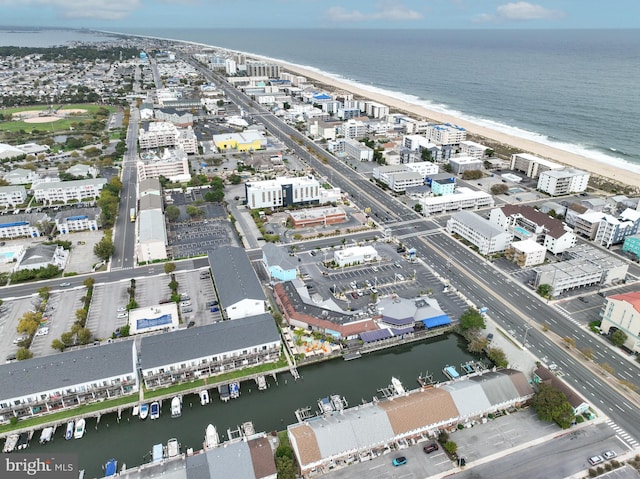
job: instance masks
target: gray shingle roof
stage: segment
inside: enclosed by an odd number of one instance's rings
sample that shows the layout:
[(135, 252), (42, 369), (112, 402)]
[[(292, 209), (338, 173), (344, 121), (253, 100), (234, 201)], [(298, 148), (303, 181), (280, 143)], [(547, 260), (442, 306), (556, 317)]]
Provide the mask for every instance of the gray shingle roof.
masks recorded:
[(0, 399), (18, 397), (56, 389), (62, 387), (69, 388), (75, 385), (129, 373), (135, 374), (133, 352), (133, 341), (129, 340), (82, 349), (0, 365)]
[(234, 350), (239, 350), (274, 341), (278, 341), (280, 337), (274, 319), (269, 313), (221, 322), (209, 325), (156, 335), (143, 337), (141, 341), (141, 366), (143, 370), (219, 354)]
[(469, 211), (461, 211), (451, 216), (461, 223), (469, 226), (485, 238), (492, 238), (504, 234), (504, 230), (496, 226), (489, 221), (477, 214)]
[(262, 247), (263, 253), (263, 257), (266, 259), (267, 267), (279, 266), (284, 270), (291, 270), (297, 268), (297, 262), (294, 257), (291, 257), (285, 249), (277, 246), (272, 243), (267, 243)]
[(267, 301), (261, 285), (244, 249), (230, 246), (222, 246), (210, 252), (208, 256), (210, 266), (221, 304), (227, 308), (245, 299)]

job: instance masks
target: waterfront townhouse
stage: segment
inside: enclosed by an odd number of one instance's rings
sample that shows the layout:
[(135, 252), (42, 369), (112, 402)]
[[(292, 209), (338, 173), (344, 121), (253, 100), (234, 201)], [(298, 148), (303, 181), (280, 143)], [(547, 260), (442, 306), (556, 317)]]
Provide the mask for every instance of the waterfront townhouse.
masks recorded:
[(141, 354), (140, 365), (141, 377), (145, 387), (151, 389), (192, 381), (267, 363), (277, 362), (280, 357), (281, 339), (273, 317), (268, 312), (259, 315), (174, 331), (168, 333), (144, 336), (140, 342)]
[(33, 358), (17, 362), (0, 365), (0, 421), (7, 421), (13, 417), (24, 419), (79, 406), (137, 393), (139, 386), (136, 366), (137, 355), (134, 341), (128, 340), (68, 351), (57, 354)]
[(4, 180), (11, 185), (24, 185), (33, 183), (39, 176), (35, 171), (27, 169), (21, 168), (16, 168), (8, 172), (3, 175)]
[(426, 197), (418, 200), (422, 207), (423, 214), (427, 216), (429, 215), (451, 211), (466, 209), (474, 209), (488, 207), (493, 207), (495, 203), (493, 196), (483, 191), (477, 191), (464, 187), (460, 187), (451, 195)]
[(24, 237), (29, 237), (36, 238), (44, 233), (41, 226), (50, 218), (44, 213), (31, 213), (29, 214), (7, 215), (0, 216), (0, 238), (8, 238), (8, 239)]
[(640, 353), (640, 292), (635, 291), (626, 293), (608, 296), (605, 300), (601, 312), (602, 321), (600, 327), (603, 333), (609, 334), (617, 330), (622, 330), (627, 336), (627, 340), (623, 345), (636, 354)]
[(396, 449), (399, 444), (412, 444), (438, 437), (440, 430), (453, 431), (457, 427), (471, 426), (494, 412), (525, 404), (535, 393), (523, 372), (510, 369), (503, 369), (466, 377), (462, 380), (448, 382), (434, 387), (417, 389), (405, 394), (376, 402), (364, 404), (334, 413), (330, 413), (288, 426), (287, 431), (290, 442), (303, 475), (321, 475), (337, 468), (379, 456)]
[(489, 148), (482, 144), (472, 141), (466, 140), (460, 142), (460, 150), (462, 155), (465, 156), (479, 159), (485, 157), (486, 153)]
[(513, 234), (498, 227), (493, 224), (488, 220), (472, 212), (466, 211), (461, 211), (451, 216), (447, 223), (447, 231), (451, 234), (455, 234), (461, 237), (475, 246), (480, 254), (485, 255), (489, 255), (505, 251), (510, 245), (513, 238)]
[(269, 180), (253, 182), (249, 182), (245, 184), (245, 193), (246, 203), (251, 209), (262, 208), (269, 208), (286, 207), (292, 205), (311, 205), (320, 203), (320, 183), (311, 175), (302, 177), (279, 177), (273, 180)]
[(562, 261), (542, 265), (533, 269), (536, 275), (534, 282), (534, 289), (542, 284), (551, 285), (550, 295), (556, 296), (566, 291), (592, 285), (605, 286), (614, 284), (625, 279), (628, 269), (628, 263), (611, 255), (605, 251), (588, 245), (579, 245), (565, 251), (562, 255)]
[(272, 243), (266, 243), (262, 248), (262, 260), (271, 278), (278, 281), (289, 281), (295, 279), (298, 273), (298, 264), (297, 259), (289, 254), (287, 250)]
[(452, 125), (447, 123), (448, 124), (433, 125), (429, 125), (426, 130), (426, 135), (429, 140), (440, 145), (459, 145), (462, 141), (466, 140), (466, 135), (467, 133), (465, 129), (456, 125)]
[(43, 183), (33, 186), (32, 190), (36, 201), (43, 204), (48, 204), (76, 202), (82, 202), (86, 200), (95, 200), (99, 197), (100, 192), (107, 182), (106, 178), (95, 178), (91, 179), (68, 181), (63, 182), (61, 181)]
[(95, 231), (99, 228), (100, 208), (75, 208), (57, 213), (54, 219), (57, 231), (61, 234), (67, 234), (71, 232), (88, 230)]
[(243, 248), (228, 246), (221, 246), (208, 253), (209, 265), (223, 316), (231, 320), (262, 314), (267, 311), (267, 300), (259, 280), (246, 252)]
[(451, 167), (451, 171), (456, 174), (461, 174), (466, 171), (479, 170), (483, 169), (483, 161), (477, 158), (471, 157), (458, 156), (449, 158), (449, 164)]
[(531, 239), (544, 246), (551, 253), (557, 255), (575, 246), (577, 239), (573, 231), (561, 221), (551, 217), (527, 205), (507, 205), (501, 208), (496, 208), (491, 211), (489, 217), (491, 223), (513, 234), (516, 239), (522, 240)]
[(213, 135), (213, 141), (217, 149), (222, 152), (232, 150), (240, 152), (261, 150), (266, 148), (267, 144), (267, 140), (261, 132), (254, 130), (247, 130), (241, 133), (230, 133), (218, 135)]
[(563, 165), (544, 159), (528, 153), (518, 153), (511, 155), (511, 159), (509, 169), (522, 172), (529, 178), (535, 178), (545, 171), (563, 169)]
[(13, 208), (24, 203), (27, 198), (27, 192), (24, 186), (17, 185), (15, 186), (0, 186), (0, 208), (4, 208), (6, 209), (10, 207)]
[(558, 196), (582, 192), (586, 190), (590, 176), (589, 172), (571, 168), (562, 168), (543, 171), (539, 175), (537, 189), (552, 196)]
[(145, 152), (141, 153), (136, 165), (137, 167), (139, 181), (145, 180), (151, 178), (157, 178), (164, 177), (173, 182), (186, 182), (192, 179), (189, 168), (189, 160), (187, 154), (181, 146), (171, 149), (165, 148), (161, 156), (159, 156), (151, 152)]

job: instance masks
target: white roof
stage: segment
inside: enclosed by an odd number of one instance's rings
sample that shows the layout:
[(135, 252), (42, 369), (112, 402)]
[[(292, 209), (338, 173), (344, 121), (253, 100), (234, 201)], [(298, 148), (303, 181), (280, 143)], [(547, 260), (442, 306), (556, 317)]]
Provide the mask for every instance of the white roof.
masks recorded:
[(511, 246), (516, 249), (524, 253), (530, 253), (542, 251), (546, 251), (546, 247), (537, 243), (531, 239), (526, 240), (518, 241), (514, 241)]

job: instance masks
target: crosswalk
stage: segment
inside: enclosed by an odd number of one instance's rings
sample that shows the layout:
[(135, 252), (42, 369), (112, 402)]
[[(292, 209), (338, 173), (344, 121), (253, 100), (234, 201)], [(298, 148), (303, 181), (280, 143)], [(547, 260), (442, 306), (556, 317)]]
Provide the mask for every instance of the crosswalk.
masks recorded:
[(637, 449), (640, 444), (629, 434), (625, 430), (619, 426), (613, 421), (611, 419), (607, 419), (606, 424), (614, 430), (619, 437), (633, 449)]
[(551, 304), (552, 308), (554, 309), (566, 319), (570, 322), (579, 327), (582, 327), (582, 324), (576, 320), (565, 310), (557, 304)]

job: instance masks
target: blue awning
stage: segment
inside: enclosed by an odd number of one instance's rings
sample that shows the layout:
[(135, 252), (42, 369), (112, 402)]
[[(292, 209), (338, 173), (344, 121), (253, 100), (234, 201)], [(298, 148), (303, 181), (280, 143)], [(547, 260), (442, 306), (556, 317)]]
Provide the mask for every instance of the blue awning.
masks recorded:
[(442, 315), (430, 318), (429, 318), (422, 321), (426, 328), (433, 328), (439, 326), (447, 325), (451, 323), (451, 319), (446, 315)]

